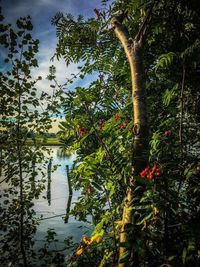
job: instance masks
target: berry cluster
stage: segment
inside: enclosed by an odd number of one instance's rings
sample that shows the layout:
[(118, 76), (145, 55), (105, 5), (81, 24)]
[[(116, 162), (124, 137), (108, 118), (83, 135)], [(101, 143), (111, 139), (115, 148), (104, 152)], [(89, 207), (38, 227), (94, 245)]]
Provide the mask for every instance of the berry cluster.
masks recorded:
[(82, 137), (87, 133), (87, 129), (83, 127), (82, 126), (79, 130), (79, 136)]
[(120, 118), (121, 120), (121, 117), (117, 112), (115, 115), (115, 119), (117, 122)]
[(99, 129), (102, 130), (105, 125), (105, 123), (103, 119), (100, 119), (99, 122)]
[(125, 129), (126, 128), (126, 124), (122, 124), (121, 126), (120, 124), (120, 129)]
[[(83, 127), (80, 127), (79, 130), (79, 135), (81, 138), (84, 137), (87, 132), (87, 129)], [(105, 122), (104, 119), (100, 119), (98, 123), (99, 129), (99, 130), (103, 130), (104, 126), (105, 126)], [(115, 119), (116, 123), (117, 121), (122, 119), (122, 118), (117, 112), (115, 115)], [(126, 129), (127, 126), (126, 123), (123, 123), (119, 125), (119, 128), (122, 129)]]
[[(115, 115), (115, 119), (117, 122), (120, 118), (121, 120), (121, 117), (117, 112)], [(124, 123), (120, 125), (120, 129), (126, 129), (126, 124)]]
[(153, 168), (148, 168), (148, 167), (144, 169), (144, 170), (140, 172), (140, 176), (143, 178), (145, 178), (149, 180), (153, 180), (155, 177), (159, 177), (161, 176), (161, 172), (160, 169), (154, 166)]

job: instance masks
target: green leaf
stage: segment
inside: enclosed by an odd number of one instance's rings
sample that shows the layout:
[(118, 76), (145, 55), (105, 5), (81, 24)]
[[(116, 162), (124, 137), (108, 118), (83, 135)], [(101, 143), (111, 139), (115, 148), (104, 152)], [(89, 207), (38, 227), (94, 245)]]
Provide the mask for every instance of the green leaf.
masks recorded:
[(149, 214), (145, 216), (142, 220), (137, 223), (137, 225), (141, 225), (142, 224), (146, 221), (147, 221), (153, 216), (153, 212), (150, 212)]
[(168, 259), (170, 261), (171, 261), (176, 258), (176, 255), (171, 255), (173, 256), (169, 256)]
[(33, 59), (31, 62), (31, 63), (34, 67), (38, 67), (38, 63), (37, 59)]
[(130, 256), (130, 252), (128, 251), (126, 251), (126, 252), (122, 254), (119, 260), (119, 263), (127, 263), (129, 260)]
[(133, 246), (132, 245), (131, 242), (120, 242), (119, 246), (122, 247), (129, 249)]
[(165, 106), (169, 106), (169, 105), (172, 101), (172, 100), (176, 98), (179, 92), (179, 84), (177, 84), (179, 83), (175, 84), (173, 88), (171, 90), (169, 89), (166, 90), (164, 95), (163, 98), (163, 103)]
[(156, 65), (156, 71), (160, 68), (168, 67), (172, 62), (174, 58), (177, 55), (173, 52), (168, 52), (170, 53), (163, 54), (159, 57)]
[(182, 261), (184, 265), (186, 261), (187, 252), (187, 249), (185, 248), (184, 247), (182, 254)]
[(187, 250), (190, 251), (195, 251), (195, 240), (192, 239), (190, 240), (189, 241)]
[(96, 182), (92, 181), (91, 183), (93, 187), (94, 186), (97, 190), (102, 191), (103, 190), (101, 186)]

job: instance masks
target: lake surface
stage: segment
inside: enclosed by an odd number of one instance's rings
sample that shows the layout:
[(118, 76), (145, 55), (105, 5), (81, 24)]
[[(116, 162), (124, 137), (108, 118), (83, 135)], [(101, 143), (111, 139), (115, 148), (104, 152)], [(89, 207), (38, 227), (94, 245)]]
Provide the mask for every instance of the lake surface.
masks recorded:
[[(80, 242), (81, 236), (87, 231), (92, 232), (88, 229), (91, 229), (90, 225), (85, 224), (82, 222), (77, 222), (73, 216), (69, 216), (68, 222), (65, 224), (65, 218), (66, 212), (69, 196), (69, 191), (67, 175), (66, 166), (67, 165), (71, 167), (75, 158), (74, 154), (68, 158), (59, 156), (61, 147), (54, 146), (56, 147), (50, 147), (51, 151), (52, 162), (52, 166), (57, 164), (61, 165), (51, 174), (51, 182), (49, 187), (47, 181), (46, 188), (41, 195), (39, 199), (34, 202), (37, 217), (43, 216), (40, 225), (38, 226), (35, 238), (35, 247), (39, 248), (43, 247), (45, 239), (46, 234), (48, 229), (54, 229), (57, 235), (56, 238), (60, 241), (56, 244), (56, 248), (61, 248), (63, 245), (63, 240), (72, 235), (75, 242)], [(78, 197), (80, 195), (78, 191), (73, 190), (71, 205), (72, 208)], [(47, 190), (50, 197), (47, 200)]]

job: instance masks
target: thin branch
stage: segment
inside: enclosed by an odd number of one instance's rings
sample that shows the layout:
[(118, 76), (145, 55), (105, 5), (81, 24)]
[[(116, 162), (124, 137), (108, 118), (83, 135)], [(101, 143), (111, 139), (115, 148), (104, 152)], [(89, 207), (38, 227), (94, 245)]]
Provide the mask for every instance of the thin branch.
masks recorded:
[(67, 214), (60, 214), (52, 216), (39, 219), (40, 220), (45, 220), (54, 218), (62, 216), (65, 216)]
[[(180, 149), (181, 159), (181, 163), (183, 160), (183, 114), (184, 110), (183, 112), (184, 106), (184, 94), (185, 82), (185, 78), (186, 68), (184, 62), (183, 64), (182, 77), (181, 90), (181, 94), (180, 99), (181, 103), (180, 120), (179, 133)], [(178, 188), (178, 194), (179, 194), (182, 184), (183, 184), (182, 179), (182, 175), (181, 175)]]
[(183, 99), (184, 95), (185, 81), (185, 75), (186, 69), (184, 63), (183, 65), (182, 79), (181, 92), (181, 97), (180, 95), (181, 104), (180, 121), (179, 135), (180, 145), (181, 159), (183, 156), (183, 115), (184, 101), (184, 97)]
[(146, 35), (146, 30), (147, 32), (148, 27), (150, 24), (152, 17), (153, 9), (157, 1), (155, 0), (154, 0), (146, 16), (146, 17), (143, 22), (135, 38), (136, 41), (142, 43), (143, 43)]
[[(98, 130), (96, 129), (94, 121), (90, 114), (90, 113), (87, 106), (85, 105), (86, 110), (88, 114), (90, 120), (92, 124), (92, 128), (94, 129), (94, 133), (101, 146), (105, 151), (107, 155), (108, 159), (110, 163), (110, 167), (114, 174), (115, 173), (121, 176), (122, 176), (122, 173), (118, 171), (120, 170), (118, 169), (120, 169), (118, 165), (117, 167), (114, 161), (113, 156), (110, 152), (106, 144), (103, 140), (99, 135)], [(121, 181), (119, 179), (119, 183), (125, 195), (126, 192), (123, 185)]]
[(4, 179), (0, 181), (0, 184), (4, 182), (6, 180), (10, 178), (6, 177)]

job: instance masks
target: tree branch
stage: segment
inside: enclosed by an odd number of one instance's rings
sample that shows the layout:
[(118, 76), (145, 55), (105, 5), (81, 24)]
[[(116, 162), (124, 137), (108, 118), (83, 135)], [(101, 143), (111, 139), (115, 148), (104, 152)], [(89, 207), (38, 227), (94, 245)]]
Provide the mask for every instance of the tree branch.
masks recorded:
[(146, 17), (143, 22), (135, 38), (135, 41), (141, 43), (143, 43), (146, 36), (146, 32), (148, 28), (148, 27), (150, 24), (150, 22), (152, 18), (153, 9), (157, 1), (158, 0), (154, 0), (146, 16)]
[(125, 26), (122, 25), (120, 21), (119, 21), (117, 17), (114, 17), (111, 22), (111, 23), (116, 35), (122, 44), (124, 48), (124, 49), (129, 61), (131, 60), (131, 47), (133, 43), (133, 40), (129, 38), (129, 35), (127, 30)]

